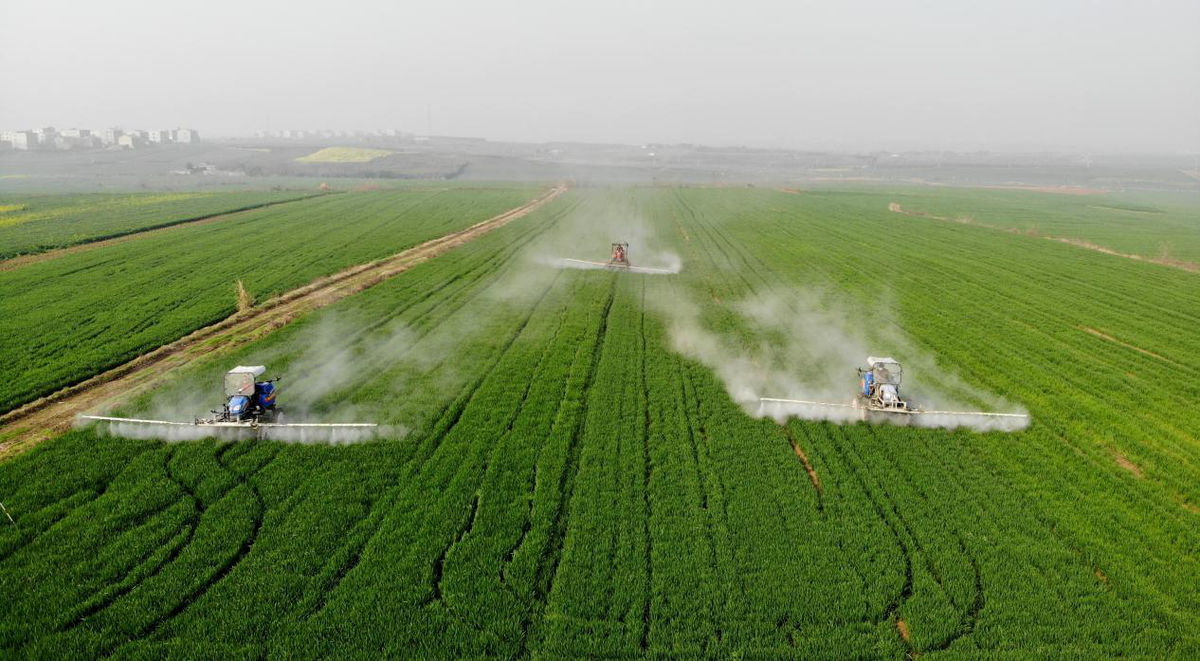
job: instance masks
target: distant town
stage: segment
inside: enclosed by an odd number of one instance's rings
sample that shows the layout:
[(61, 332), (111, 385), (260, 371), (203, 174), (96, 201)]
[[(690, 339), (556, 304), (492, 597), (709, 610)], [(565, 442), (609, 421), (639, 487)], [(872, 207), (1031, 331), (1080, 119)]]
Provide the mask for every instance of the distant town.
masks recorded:
[[(137, 129), (127, 130), (117, 127), (101, 129), (70, 128), (60, 130), (53, 127), (0, 131), (0, 149), (27, 151), (42, 150), (132, 149), (172, 143), (192, 144), (200, 141), (199, 131), (189, 128), (146, 130)], [(421, 143), (430, 141), (430, 137), (394, 129), (358, 130), (340, 130), (284, 129), (255, 131), (252, 137), (257, 139), (294, 141), (309, 141), (326, 139), (359, 140), (386, 139), (397, 141)], [(483, 141), (479, 139), (459, 138), (455, 141)]]
[(420, 142), (429, 140), (427, 136), (418, 136), (413, 133), (396, 129), (360, 130), (353, 131), (325, 129), (318, 130), (298, 129), (264, 130), (254, 132), (253, 137), (261, 139), (306, 140), (316, 139), (387, 138)]
[(198, 130), (187, 128), (144, 130), (139, 129), (127, 130), (116, 127), (101, 129), (71, 128), (59, 130), (53, 127), (44, 127), (30, 130), (0, 131), (0, 148), (28, 151), (33, 150), (65, 150), (111, 148), (133, 149), (147, 146), (174, 143), (190, 144), (200, 142)]

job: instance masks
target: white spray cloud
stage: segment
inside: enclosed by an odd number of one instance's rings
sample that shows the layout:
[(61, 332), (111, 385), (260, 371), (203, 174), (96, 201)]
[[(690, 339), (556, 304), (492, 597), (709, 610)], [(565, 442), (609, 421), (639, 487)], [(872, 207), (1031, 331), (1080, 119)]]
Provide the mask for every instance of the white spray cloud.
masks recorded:
[(535, 264), (560, 269), (578, 269), (583, 270), (604, 269), (611, 255), (612, 243), (627, 243), (628, 259), (632, 266), (679, 274), (683, 265), (681, 257), (659, 240), (654, 230), (655, 226), (636, 205), (632, 199), (615, 202), (611, 196), (599, 202), (586, 201), (565, 217), (553, 228), (532, 242), (526, 249), (527, 260)]
[[(866, 328), (888, 327), (886, 306), (853, 314), (829, 294), (801, 290), (785, 296), (756, 296), (728, 307), (738, 313), (734, 320), (743, 326), (738, 332), (716, 332), (704, 323), (700, 308), (676, 287), (668, 296), (654, 296), (651, 303), (665, 318), (672, 349), (711, 368), (724, 384), (730, 397), (754, 417), (770, 417), (781, 423), (790, 417), (846, 423), (864, 420), (865, 411), (852, 405), (859, 383), (855, 367), (864, 366), (868, 354), (891, 354), (906, 365), (906, 372), (918, 371), (920, 379), (906, 378), (901, 392), (923, 410), (959, 411), (970, 409), (945, 391), (965, 393), (996, 408), (1023, 416), (1023, 412), (991, 393), (987, 393), (938, 368), (935, 361), (892, 330), (882, 333), (866, 333)], [(908, 416), (900, 414), (870, 415), (870, 421), (909, 426), (1014, 431), (1028, 426), (1028, 417), (1003, 417), (941, 413), (926, 413)], [(873, 348), (867, 337), (884, 335), (885, 349)], [(823, 403), (762, 402), (763, 397)]]
[[(283, 374), (278, 386), (278, 424), (377, 422), (376, 416), (384, 412), (375, 407), (350, 402), (355, 386), (400, 361), (416, 342), (412, 331), (397, 321), (374, 330), (346, 315), (325, 314), (296, 334), (290, 342), (265, 348), (262, 353), (240, 362), (267, 365), (267, 377)], [(193, 423), (212, 416), (223, 407), (224, 399), (219, 378), (212, 383), (177, 382), (156, 392), (145, 409), (139, 412), (136, 418), (183, 424), (158, 424), (131, 422), (100, 422), (96, 429), (108, 435), (175, 442), (214, 438), (225, 441), (251, 440), (257, 437), (292, 443), (350, 444), (378, 437), (397, 438), (407, 435), (410, 429), (400, 423), (373, 427), (217, 427)], [(77, 419), (76, 426), (91, 422)]]

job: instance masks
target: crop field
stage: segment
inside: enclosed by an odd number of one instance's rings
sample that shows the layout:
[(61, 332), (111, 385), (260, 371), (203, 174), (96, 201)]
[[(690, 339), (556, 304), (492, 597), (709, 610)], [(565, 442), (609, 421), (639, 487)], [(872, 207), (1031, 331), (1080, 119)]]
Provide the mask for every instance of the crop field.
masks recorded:
[[(1200, 243), (1200, 203), (1147, 196), (1145, 230), (1073, 206), (1135, 202), (994, 190), (814, 190), (797, 195), (763, 188), (575, 188), (531, 214), (228, 353), (209, 355), (115, 412), (143, 416), (191, 416), (219, 404), (221, 374), (234, 364), (265, 364), (281, 381), (281, 406), (313, 420), (378, 421), (381, 438), (353, 444), (138, 440), (81, 427), (0, 464), (0, 499), (15, 521), (0, 518), (0, 651), (12, 658), (325, 658), (1000, 659), (1198, 658), (1200, 649), (1200, 422), (1186, 376), (1200, 367), (1200, 274), (1044, 238), (1061, 234), (1139, 254), (1149, 247), (1138, 233), (1174, 238), (1181, 258)], [(21, 344), (1, 346), (0, 409), (10, 408), (232, 313), (237, 279), (258, 299), (520, 205), (540, 188), (342, 193), (257, 211), (164, 241), (151, 237), (0, 273), (0, 336)], [(842, 345), (898, 355), (919, 392), (980, 408), (1018, 407), (1032, 416), (1029, 427), (1011, 433), (769, 418), (749, 401), (787, 387), (782, 372), (813, 380)], [(672, 276), (553, 268), (553, 257), (603, 259), (617, 240), (628, 240), (634, 264), (682, 264)], [(852, 368), (843, 375), (846, 400), (859, 384)], [(973, 213), (977, 224), (945, 220)]]
[(306, 156), (295, 158), (296, 161), (306, 163), (365, 163), (392, 154), (390, 150), (367, 148), (345, 147), (326, 147)]
[(1053, 194), (1000, 190), (940, 190), (933, 192), (917, 189), (897, 190), (890, 198), (903, 212), (924, 214), (958, 222), (1051, 238), (1098, 250), (1108, 250), (1149, 260), (1159, 260), (1173, 266), (1200, 272), (1200, 238), (1194, 195), (1182, 193), (1160, 193), (1132, 192), (1101, 194)]
[(128, 242), (30, 264), (0, 274), (0, 337), (0, 380), (7, 384), (0, 394), (1, 413), (121, 363), (230, 315), (238, 309), (237, 282), (259, 302), (351, 265), (382, 258), (423, 241), (457, 230), (521, 204), (537, 190), (516, 188), (403, 189), (334, 194), (240, 214), (210, 225), (186, 226)]
[(126, 235), (154, 228), (170, 226), (219, 214), (265, 206), (279, 202), (311, 196), (312, 192), (290, 191), (239, 191), (223, 193), (146, 193), (130, 195), (106, 194), (76, 195), (48, 195), (21, 197), (0, 196), (0, 260), (23, 254), (28, 254)]

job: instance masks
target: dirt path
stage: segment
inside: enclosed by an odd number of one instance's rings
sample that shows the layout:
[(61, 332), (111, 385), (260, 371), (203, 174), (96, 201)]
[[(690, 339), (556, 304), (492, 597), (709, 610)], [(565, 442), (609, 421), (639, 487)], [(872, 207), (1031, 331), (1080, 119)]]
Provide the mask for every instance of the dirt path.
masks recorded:
[(262, 203), (234, 210), (224, 211), (211, 215), (182, 220), (157, 227), (131, 231), (116, 237), (88, 242), (63, 248), (54, 249), (39, 253), (19, 256), (0, 261), (0, 272), (15, 270), (27, 265), (130, 241), (188, 226), (204, 225), (226, 220), (235, 216), (269, 207), (314, 199), (331, 193), (317, 193), (289, 199)]
[(521, 206), (456, 232), (439, 237), (381, 260), (359, 265), (320, 279), (220, 321), (115, 368), (0, 416), (0, 460), (19, 454), (44, 440), (69, 430), (77, 415), (113, 405), (163, 380), (173, 371), (211, 353), (230, 350), (260, 338), (289, 323), (299, 316), (362, 291), (536, 210), (564, 192), (567, 187), (559, 185)]
[(1166, 254), (1156, 257), (1149, 257), (1142, 255), (1121, 252), (1080, 239), (1042, 234), (1035, 229), (1024, 230), (996, 226), (978, 222), (969, 216), (961, 216), (953, 218), (935, 215), (924, 212), (906, 210), (898, 202), (890, 202), (888, 206), (889, 211), (908, 216), (960, 223), (1000, 231), (1037, 237), (1118, 257), (1157, 264), (1191, 272), (1200, 272), (1200, 264), (1173, 258)]

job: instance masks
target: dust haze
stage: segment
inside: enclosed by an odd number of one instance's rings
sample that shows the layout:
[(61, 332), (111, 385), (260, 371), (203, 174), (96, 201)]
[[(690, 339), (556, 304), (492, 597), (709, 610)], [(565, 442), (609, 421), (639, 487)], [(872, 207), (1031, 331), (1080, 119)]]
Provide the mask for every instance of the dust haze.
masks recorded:
[[(871, 313), (858, 312), (832, 291), (799, 289), (785, 294), (759, 294), (728, 306), (730, 311), (749, 333), (724, 333), (713, 330), (702, 318), (701, 308), (682, 291), (661, 292), (647, 300), (664, 318), (672, 349), (710, 368), (724, 384), (729, 397), (752, 416), (771, 418), (781, 423), (790, 417), (846, 423), (862, 421), (863, 411), (850, 406), (859, 385), (855, 367), (866, 366), (867, 355), (888, 355), (900, 361), (905, 371), (900, 395), (926, 410), (971, 410), (980, 403), (993, 412), (1022, 414), (1026, 411), (940, 368), (931, 355), (912, 344), (893, 326), (889, 305), (867, 306)], [(924, 413), (919, 416), (877, 416), (881, 422), (926, 427), (949, 428), (964, 427), (978, 431), (1016, 431), (1028, 425), (1028, 418), (998, 418), (989, 416)], [(827, 402), (834, 406), (761, 402), (762, 397)]]
[[(278, 378), (280, 423), (377, 423), (378, 427), (323, 428), (319, 427), (263, 428), (262, 438), (290, 443), (339, 445), (381, 438), (404, 438), (410, 430), (405, 424), (381, 424), (385, 409), (374, 402), (365, 402), (349, 396), (354, 388), (379, 375), (382, 370), (400, 364), (416, 370), (429, 361), (429, 353), (411, 356), (417, 339), (407, 326), (394, 320), (377, 326), (365, 325), (354, 315), (337, 309), (317, 316), (312, 324), (300, 328), (290, 342), (272, 345), (239, 359), (242, 364), (263, 364), (268, 368), (263, 378)], [(174, 386), (153, 394), (136, 418), (185, 423), (212, 416), (225, 403), (220, 379), (211, 382), (194, 379), (178, 380)], [(102, 421), (96, 425), (100, 432), (122, 437), (177, 442), (213, 438), (226, 441), (255, 439), (257, 430), (190, 425), (161, 425)], [(76, 424), (85, 425), (90, 421), (80, 419)]]
[(61, 0), (6, 0), (0, 7), (0, 125), (7, 129), (43, 126), (193, 126), (204, 136), (229, 137), (282, 128), (363, 129), (393, 127), (420, 134), (476, 136), (491, 140), (740, 145), (771, 148), (876, 149), (1070, 148), (1087, 150), (1195, 152), (1200, 146), (1200, 3), (1182, 0), (1150, 3), (1017, 1), (892, 3), (862, 0), (849, 2), (642, 3), (628, 2), (413, 3), (153, 2), (142, 0), (84, 3)]

